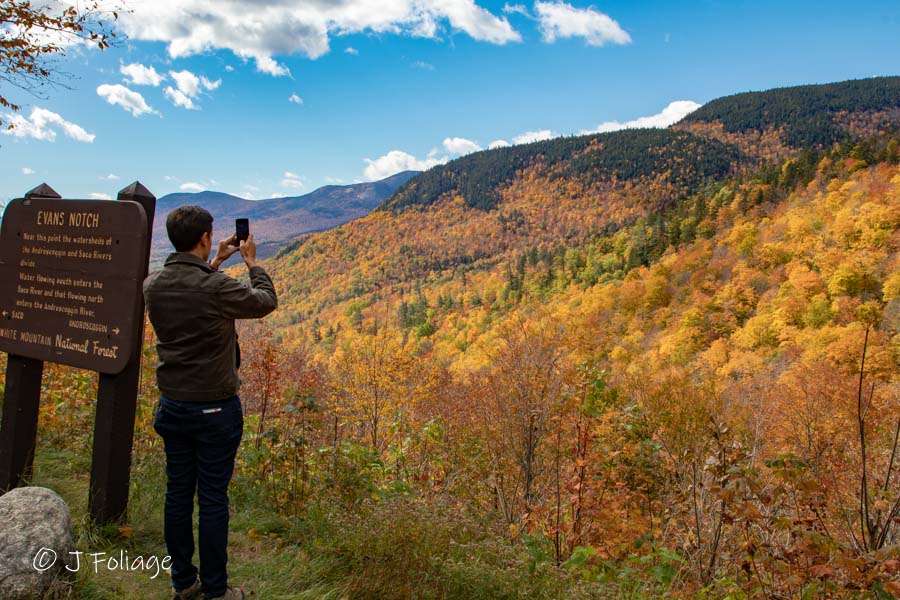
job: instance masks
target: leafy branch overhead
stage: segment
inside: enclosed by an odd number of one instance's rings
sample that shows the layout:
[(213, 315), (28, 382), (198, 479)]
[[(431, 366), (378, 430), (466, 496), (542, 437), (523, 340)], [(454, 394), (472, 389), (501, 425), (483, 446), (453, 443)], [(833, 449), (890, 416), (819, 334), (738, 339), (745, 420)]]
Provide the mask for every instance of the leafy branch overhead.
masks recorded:
[[(13, 0), (0, 0), (0, 107), (14, 111), (20, 110), (22, 106), (8, 96), (7, 87), (14, 87), (38, 97), (42, 97), (42, 89), (47, 85), (58, 85), (67, 88), (67, 74), (60, 70), (57, 59), (65, 56), (67, 49), (73, 46), (95, 46), (103, 51), (118, 39), (111, 27), (111, 22), (118, 19), (118, 12), (101, 9), (98, 2), (92, 2), (80, 8), (73, 6), (62, 8)], [(5, 125), (11, 129), (14, 125), (3, 122), (4, 115), (0, 112), (0, 126)]]

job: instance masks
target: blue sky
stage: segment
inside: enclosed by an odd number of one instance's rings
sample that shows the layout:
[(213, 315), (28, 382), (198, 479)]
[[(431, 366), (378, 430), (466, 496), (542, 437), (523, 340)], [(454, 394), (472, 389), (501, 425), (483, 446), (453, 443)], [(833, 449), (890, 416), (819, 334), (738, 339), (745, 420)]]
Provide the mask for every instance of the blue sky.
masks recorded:
[[(5, 87), (2, 93), (27, 105), (17, 114), (20, 135), (0, 135), (0, 203), (46, 181), (67, 198), (110, 194), (138, 179), (159, 197), (170, 192), (212, 189), (252, 198), (302, 194), (329, 183), (347, 183), (385, 176), (404, 167), (424, 167), (491, 144), (610, 128), (643, 117), (660, 124), (720, 95), (775, 87), (900, 73), (900, 1), (886, 0), (853, 5), (842, 2), (699, 1), (695, 2), (502, 2), (467, 0), (313, 0), (305, 2), (245, 0), (131, 0), (119, 26), (129, 41), (104, 52), (72, 47), (62, 67), (73, 74), (69, 89), (53, 88), (43, 100)], [(162, 80), (146, 76), (150, 67)]]

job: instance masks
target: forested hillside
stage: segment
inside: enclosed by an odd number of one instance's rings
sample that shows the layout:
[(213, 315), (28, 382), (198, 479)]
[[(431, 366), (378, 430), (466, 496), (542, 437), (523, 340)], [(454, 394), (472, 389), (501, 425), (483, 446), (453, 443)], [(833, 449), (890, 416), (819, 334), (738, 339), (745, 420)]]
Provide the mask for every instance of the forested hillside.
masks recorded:
[[(433, 243), (428, 265), (415, 263), (424, 252), (408, 236), (429, 234), (420, 224), (384, 213), (366, 221), (377, 229), (349, 232), (319, 253), (299, 254), (293, 269), (330, 257), (330, 268), (354, 257), (340, 248), (359, 246), (359, 264), (379, 274), (372, 241), (390, 233), (388, 243), (406, 244), (401, 254), (383, 263), (386, 273), (430, 273), (411, 284), (387, 282), (369, 296), (360, 280), (341, 279), (350, 295), (336, 311), (316, 289), (298, 294), (282, 283), (287, 297), (318, 315), (292, 329), (249, 330), (256, 358), (281, 356), (247, 386), (248, 402), (268, 402), (269, 451), (259, 459), (273, 474), (269, 484), (288, 491), (321, 468), (297, 458), (342, 439), (342, 456), (364, 474), (364, 482), (339, 484), (348, 495), (359, 485), (389, 495), (408, 495), (435, 507), (448, 502), (507, 524), (512, 539), (525, 545), (533, 565), (559, 565), (612, 595), (659, 595), (676, 589), (689, 594), (774, 596), (827, 595), (863, 588), (900, 593), (895, 570), (899, 500), (895, 458), (900, 412), (897, 402), (900, 307), (900, 170), (893, 140), (834, 147), (809, 163), (814, 167), (796, 176), (790, 165), (711, 186), (668, 211), (637, 219), (634, 225), (565, 246), (566, 222), (547, 219), (550, 234), (529, 222), (544, 203), (538, 192), (519, 207), (524, 225), (536, 234), (533, 246), (508, 244), (498, 216), (475, 222), (460, 199), (435, 209), (449, 236)], [(441, 268), (438, 249), (496, 226), (499, 236), (485, 234), (485, 258)], [(342, 275), (337, 271), (315, 275), (320, 283)], [(276, 282), (289, 263), (275, 262)], [(396, 581), (382, 590), (414, 589)], [(580, 222), (590, 212), (583, 207), (571, 221)]]
[[(240, 322), (245, 427), (233, 489), (242, 557), (276, 554), (254, 580), (258, 590), (280, 577), (298, 584), (297, 598), (761, 598), (900, 597), (900, 128), (897, 77), (729, 97), (668, 130), (640, 130), (559, 140), (474, 154), (413, 178), (376, 212), (336, 228), (297, 240), (263, 263), (279, 290), (279, 309), (265, 320)], [(87, 465), (96, 376), (50, 364), (45, 379), (39, 438), (79, 453)], [(152, 429), (154, 339), (147, 335), (135, 454), (135, 472), (162, 480), (161, 447)], [(162, 486), (137, 475), (131, 491), (136, 498), (154, 497), (137, 507), (162, 506)], [(806, 133), (789, 133), (807, 118)]]
[[(895, 133), (900, 117), (886, 124), (882, 121), (900, 104), (899, 77), (865, 80), (739, 95), (711, 102), (707, 115), (733, 114), (743, 98), (751, 108), (766, 105), (766, 132), (745, 130), (727, 133), (735, 143), (724, 143), (709, 135), (712, 116), (691, 117), (692, 128), (706, 127), (704, 135), (671, 130), (631, 130), (602, 135), (560, 139), (476, 153), (414, 177), (369, 217), (285, 248), (271, 265), (285, 298), (277, 325), (302, 324), (280, 333), (318, 341), (334, 331), (380, 313), (382, 321), (396, 319), (402, 302), (426, 306), (437, 314), (449, 302), (464, 302), (473, 294), (502, 312), (509, 295), (517, 297), (526, 262), (532, 265), (541, 257), (545, 281), (561, 286), (557, 272), (576, 273), (581, 286), (624, 275), (633, 267), (650, 264), (668, 248), (717, 232), (711, 209), (740, 195), (743, 207), (771, 201), (814, 176), (825, 158), (830, 164), (848, 158), (867, 161), (892, 160), (897, 154)], [(856, 124), (839, 146), (812, 145), (797, 149), (787, 147), (771, 115), (791, 116), (790, 125), (839, 118)], [(437, 325), (434, 318), (425, 319), (422, 307), (416, 320), (427, 329)], [(738, 144), (756, 147), (754, 156), (737, 149)], [(715, 119), (715, 132), (722, 133), (724, 125)], [(802, 98), (810, 98), (810, 106), (802, 110)]]
[[(863, 589), (899, 592), (892, 547), (900, 541), (900, 496), (896, 471), (900, 290), (900, 186), (896, 78), (827, 86), (881, 98), (800, 110), (790, 90), (768, 95), (766, 114), (846, 125), (837, 143), (830, 132), (796, 148), (787, 123), (769, 120), (752, 132), (697, 118), (668, 131), (629, 131), (475, 154), (413, 179), (377, 212), (333, 231), (309, 237), (268, 263), (282, 297), (280, 312), (264, 324), (257, 356), (284, 354), (267, 376), (290, 382), (300, 364), (309, 384), (265, 387), (273, 441), (263, 462), (279, 474), (294, 427), (303, 427), (304, 449), (343, 440), (346, 459), (378, 462), (366, 485), (433, 503), (451, 503), (508, 525), (511, 538), (527, 547), (533, 563), (562, 565), (585, 581), (652, 596), (673, 590), (782, 597)], [(270, 484), (290, 486), (303, 474), (273, 475)]]
[(431, 169), (408, 182), (380, 208), (396, 211), (408, 206), (429, 206), (446, 195), (460, 195), (468, 206), (487, 210), (496, 207), (501, 199), (503, 187), (513, 181), (524, 169), (540, 167), (555, 179), (576, 180), (594, 184), (628, 182), (632, 185), (645, 184), (658, 184), (666, 189), (660, 200), (691, 193), (705, 180), (726, 176), (740, 165), (741, 153), (736, 147), (688, 133), (657, 129), (646, 129), (615, 132), (607, 134), (554, 139), (475, 153)]
[[(900, 120), (900, 77), (882, 77), (821, 85), (802, 86), (734, 95), (714, 100), (690, 114), (671, 130), (648, 129), (559, 138), (475, 153), (433, 168), (406, 183), (382, 208), (395, 211), (413, 205), (428, 206), (445, 195), (460, 195), (468, 206), (485, 209), (494, 208), (501, 199), (501, 191), (522, 170), (539, 165), (558, 177), (587, 183), (628, 181), (635, 186), (651, 180), (671, 187), (671, 195), (689, 195), (708, 179), (718, 179), (744, 168), (757, 168), (767, 159), (782, 159), (791, 150), (814, 147), (821, 148), (862, 133), (867, 136)], [(774, 156), (766, 153), (767, 145), (781, 147), (782, 152)]]
[(881, 77), (828, 84), (800, 86), (740, 94), (717, 99), (706, 104), (683, 119), (682, 124), (705, 123), (718, 123), (729, 133), (764, 132), (771, 129), (779, 129), (786, 144), (795, 148), (830, 145), (843, 139), (851, 133), (849, 116), (863, 114), (873, 127), (895, 127), (900, 109), (900, 77)]

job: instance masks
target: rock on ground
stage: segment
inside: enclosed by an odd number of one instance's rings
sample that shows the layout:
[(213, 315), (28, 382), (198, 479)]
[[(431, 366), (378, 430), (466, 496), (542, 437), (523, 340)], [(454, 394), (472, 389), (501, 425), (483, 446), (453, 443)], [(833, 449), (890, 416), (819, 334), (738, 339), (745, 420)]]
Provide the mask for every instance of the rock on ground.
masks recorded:
[(39, 598), (45, 593), (64, 566), (74, 548), (74, 541), (69, 508), (63, 499), (53, 491), (43, 487), (20, 487), (12, 490), (0, 497), (0, 597), (4, 600), (16, 600), (30, 598)]

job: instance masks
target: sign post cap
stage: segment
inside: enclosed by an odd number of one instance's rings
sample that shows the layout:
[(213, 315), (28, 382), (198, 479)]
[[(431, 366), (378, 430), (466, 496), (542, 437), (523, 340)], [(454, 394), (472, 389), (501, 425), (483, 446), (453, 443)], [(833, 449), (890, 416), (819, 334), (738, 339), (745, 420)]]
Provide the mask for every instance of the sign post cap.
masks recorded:
[(156, 197), (144, 186), (138, 180), (118, 192), (118, 200), (142, 197), (140, 198), (156, 199)]
[(61, 196), (52, 188), (46, 183), (42, 183), (25, 194), (25, 198), (33, 199), (42, 198), (61, 198)]

